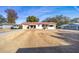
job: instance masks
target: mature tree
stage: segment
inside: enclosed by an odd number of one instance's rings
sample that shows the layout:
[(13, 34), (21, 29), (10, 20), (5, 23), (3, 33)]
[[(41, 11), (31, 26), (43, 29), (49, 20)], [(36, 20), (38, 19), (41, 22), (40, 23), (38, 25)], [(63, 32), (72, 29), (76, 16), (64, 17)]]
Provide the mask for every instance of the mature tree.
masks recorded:
[(63, 24), (68, 24), (70, 21), (69, 22), (70, 18), (62, 15), (56, 15), (55, 17), (51, 17), (50, 19), (50, 17), (42, 21), (45, 22), (53, 22), (57, 23), (57, 26), (59, 26)]
[(1, 15), (0, 16), (0, 24), (6, 23), (7, 22), (5, 18)]
[(26, 20), (28, 22), (39, 22), (39, 18), (38, 18), (34, 16), (28, 16)]
[(53, 22), (54, 19), (49, 17), (44, 20), (41, 22)]
[(7, 13), (7, 19), (9, 24), (14, 24), (17, 18), (18, 18), (17, 15), (16, 11), (12, 9), (8, 9), (4, 11)]
[(69, 24), (70, 22), (70, 18), (66, 16), (60, 15), (55, 17), (57, 22), (57, 26), (59, 26), (65, 24)]

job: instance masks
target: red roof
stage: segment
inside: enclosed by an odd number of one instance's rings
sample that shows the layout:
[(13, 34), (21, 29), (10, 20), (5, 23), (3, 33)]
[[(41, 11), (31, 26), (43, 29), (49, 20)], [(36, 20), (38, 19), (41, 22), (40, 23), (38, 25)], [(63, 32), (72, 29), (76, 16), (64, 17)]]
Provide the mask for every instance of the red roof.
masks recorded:
[(52, 22), (25, 22), (21, 24), (24, 25), (35, 25), (46, 24), (50, 24)]

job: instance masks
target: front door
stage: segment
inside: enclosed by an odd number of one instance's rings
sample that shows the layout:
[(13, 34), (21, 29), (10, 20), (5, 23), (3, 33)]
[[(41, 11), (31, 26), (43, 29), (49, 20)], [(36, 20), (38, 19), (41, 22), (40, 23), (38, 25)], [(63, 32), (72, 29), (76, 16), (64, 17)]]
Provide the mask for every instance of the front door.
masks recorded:
[(42, 25), (43, 29), (47, 29), (47, 25)]

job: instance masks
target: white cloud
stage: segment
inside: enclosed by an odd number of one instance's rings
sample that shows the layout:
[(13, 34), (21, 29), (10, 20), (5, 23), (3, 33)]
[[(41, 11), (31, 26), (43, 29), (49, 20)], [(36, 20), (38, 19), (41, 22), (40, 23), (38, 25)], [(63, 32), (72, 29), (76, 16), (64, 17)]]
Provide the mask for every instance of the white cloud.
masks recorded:
[(38, 9), (33, 8), (28, 11), (27, 10), (27, 15), (32, 15), (39, 16), (43, 14), (51, 12), (53, 10), (47, 9), (47, 7), (41, 7)]

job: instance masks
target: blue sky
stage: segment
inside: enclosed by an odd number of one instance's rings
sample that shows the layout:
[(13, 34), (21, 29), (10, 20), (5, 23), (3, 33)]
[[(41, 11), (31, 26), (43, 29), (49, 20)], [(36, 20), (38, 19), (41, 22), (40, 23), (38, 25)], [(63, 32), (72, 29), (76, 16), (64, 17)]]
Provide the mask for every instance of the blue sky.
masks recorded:
[(41, 21), (48, 17), (52, 17), (57, 15), (61, 15), (61, 14), (72, 18), (77, 17), (79, 17), (79, 7), (77, 6), (0, 6), (0, 14), (4, 16), (5, 18), (7, 14), (6, 14), (5, 10), (8, 9), (14, 9), (17, 13), (19, 18), (16, 20), (16, 23), (21, 23), (26, 21), (26, 17), (31, 16), (33, 15), (38, 17), (40, 20)]

